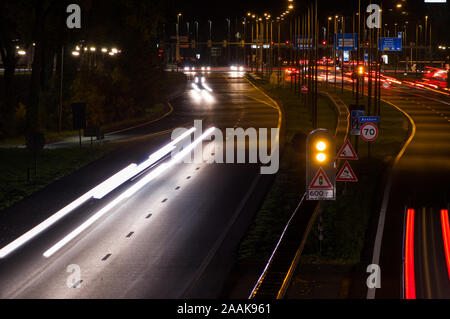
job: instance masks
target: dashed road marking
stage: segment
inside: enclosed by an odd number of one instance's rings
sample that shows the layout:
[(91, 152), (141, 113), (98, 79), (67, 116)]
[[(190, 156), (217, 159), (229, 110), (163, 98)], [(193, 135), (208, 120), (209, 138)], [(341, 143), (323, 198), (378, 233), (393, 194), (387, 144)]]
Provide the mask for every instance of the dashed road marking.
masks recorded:
[(102, 259), (102, 261), (106, 261), (112, 254), (109, 254), (105, 255)]
[(76, 282), (71, 288), (76, 288), (80, 285), (82, 285), (80, 284), (84, 281), (82, 280), (80, 280)]

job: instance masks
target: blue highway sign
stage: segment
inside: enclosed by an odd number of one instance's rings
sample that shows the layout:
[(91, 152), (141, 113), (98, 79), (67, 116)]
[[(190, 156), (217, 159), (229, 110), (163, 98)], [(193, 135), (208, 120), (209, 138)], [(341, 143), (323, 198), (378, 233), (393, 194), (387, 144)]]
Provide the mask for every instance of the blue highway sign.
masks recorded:
[(358, 119), (358, 120), (360, 124), (367, 123), (379, 123), (380, 121), (380, 117), (378, 116), (360, 116)]

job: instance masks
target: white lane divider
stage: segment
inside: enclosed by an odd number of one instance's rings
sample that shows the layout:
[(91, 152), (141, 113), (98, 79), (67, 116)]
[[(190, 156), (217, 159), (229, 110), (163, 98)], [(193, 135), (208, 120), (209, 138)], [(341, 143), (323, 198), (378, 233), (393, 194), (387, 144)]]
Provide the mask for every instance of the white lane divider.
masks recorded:
[(193, 133), (196, 129), (193, 127), (168, 144), (149, 156), (148, 160), (140, 164), (139, 166), (134, 163), (125, 168), (103, 182), (66, 206), (36, 226), (7, 245), (0, 249), (0, 259), (3, 258), (23, 245), (64, 217), (85, 203), (92, 198), (98, 199), (102, 198), (124, 183), (145, 170), (168, 154), (174, 150), (175, 145)]
[(186, 156), (200, 143), (216, 129), (212, 127), (202, 134), (198, 139), (175, 155), (169, 162), (160, 165), (150, 172), (139, 181), (124, 192), (111, 202), (92, 216), (86, 221), (62, 239), (46, 251), (44, 252), (43, 256), (47, 258), (51, 256), (89, 227), (96, 221), (124, 200), (132, 196), (151, 181), (182, 160)]

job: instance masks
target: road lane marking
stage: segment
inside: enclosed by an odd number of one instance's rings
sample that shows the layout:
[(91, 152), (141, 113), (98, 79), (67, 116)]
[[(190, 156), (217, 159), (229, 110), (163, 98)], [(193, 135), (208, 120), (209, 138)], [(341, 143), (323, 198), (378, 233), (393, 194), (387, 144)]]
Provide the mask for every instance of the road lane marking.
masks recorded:
[(127, 128), (112, 132), (105, 134), (105, 136), (113, 135), (116, 134), (124, 132), (138, 128), (151, 124), (160, 120), (168, 116), (172, 113), (174, 109), (171, 103), (169, 102), (167, 102), (167, 103), (169, 107), (169, 111), (164, 114), (156, 119), (150, 121), (145, 123), (136, 125), (132, 127)]
[(106, 261), (112, 254), (110, 253), (106, 255), (102, 258), (102, 261)]
[[(390, 192), (392, 184), (393, 172), (396, 166), (405, 152), (407, 148), (414, 138), (416, 133), (416, 126), (414, 121), (410, 115), (400, 108), (392, 103), (382, 99), (382, 101), (393, 106), (394, 107), (407, 117), (410, 122), (411, 126), (411, 135), (405, 143), (403, 147), (396, 157), (387, 181), (383, 195), (383, 199), (380, 212), (373, 252), (372, 263), (373, 264), (379, 265), (381, 249), (381, 245), (383, 236), (387, 207), (388, 205)], [(367, 299), (375, 299), (376, 288), (368, 288)]]
[[(278, 131), (279, 132), (280, 132), (281, 128), (282, 118), (282, 112), (280, 107), (278, 103), (268, 95), (261, 89), (259, 88), (249, 80), (250, 79), (245, 78), (251, 85), (265, 96), (273, 103), (278, 112), (278, 121), (277, 125)], [(278, 134), (276, 140), (279, 141), (279, 133)], [(271, 107), (273, 107), (272, 105)]]
[(80, 280), (76, 282), (71, 288), (75, 288), (74, 289), (81, 285), (81, 284), (83, 281), (84, 280)]

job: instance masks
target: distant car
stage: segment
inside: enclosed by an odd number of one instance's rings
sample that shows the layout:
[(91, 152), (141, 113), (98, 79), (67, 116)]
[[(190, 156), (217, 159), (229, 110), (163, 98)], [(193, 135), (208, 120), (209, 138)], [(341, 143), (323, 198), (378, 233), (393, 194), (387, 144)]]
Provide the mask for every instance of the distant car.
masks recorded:
[(244, 72), (245, 70), (244, 66), (235, 65), (231, 65), (233, 66), (230, 66), (230, 70), (235, 72), (239, 71), (237, 72)]
[(192, 72), (200, 69), (198, 61), (186, 60), (182, 63), (182, 69), (183, 67), (184, 71), (189, 72), (191, 71)]

